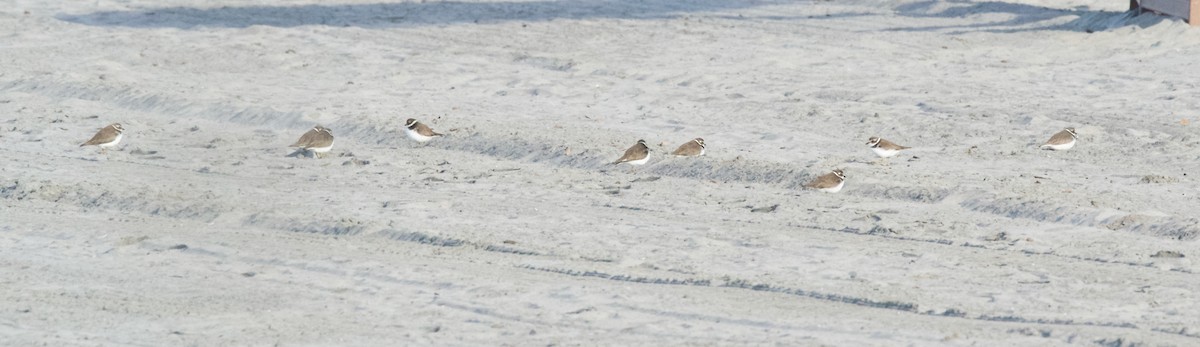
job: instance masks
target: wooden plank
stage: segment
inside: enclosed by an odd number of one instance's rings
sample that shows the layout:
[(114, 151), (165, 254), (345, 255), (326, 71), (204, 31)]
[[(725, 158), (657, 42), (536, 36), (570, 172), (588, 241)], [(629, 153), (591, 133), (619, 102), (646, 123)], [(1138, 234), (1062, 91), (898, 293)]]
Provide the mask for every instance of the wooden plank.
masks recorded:
[(1171, 16), (1183, 18), (1186, 20), (1190, 20), (1191, 11), (1193, 6), (1189, 6), (1195, 1), (1191, 0), (1140, 0), (1139, 4), (1141, 8)]
[(1190, 0), (1190, 13), (1187, 19), (1191, 27), (1196, 27), (1200, 26), (1200, 0)]

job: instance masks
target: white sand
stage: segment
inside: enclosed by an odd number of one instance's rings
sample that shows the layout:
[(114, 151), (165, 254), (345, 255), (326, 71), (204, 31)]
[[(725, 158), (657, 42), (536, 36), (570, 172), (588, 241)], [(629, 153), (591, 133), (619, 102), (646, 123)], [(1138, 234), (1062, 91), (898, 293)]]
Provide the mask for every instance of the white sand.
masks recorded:
[[(0, 251), (0, 345), (199, 345), (893, 345), (1200, 345), (1198, 179), (1200, 172), (1200, 31), (1176, 19), (1123, 15), (1125, 1), (934, 2), (924, 1), (741, 2), (698, 0), (528, 2), (224, 1), (12, 1), (0, 7)], [(294, 157), (286, 146), (318, 122), (333, 129), (337, 141), (329, 159)], [(111, 121), (125, 124), (125, 141), (106, 156), (78, 145)], [(841, 194), (823, 194), (798, 189), (805, 181), (840, 166), (850, 178)], [(639, 138), (651, 144), (654, 160), (644, 167), (607, 166)], [(1036, 146), (1067, 125), (1079, 129), (1080, 144), (1066, 152), (1038, 151)], [(875, 135), (915, 148), (879, 164), (864, 142)], [(449, 136), (416, 146), (400, 130), (410, 116)], [(707, 140), (707, 156), (671, 159), (664, 154), (696, 136)], [(1162, 250), (1181, 253), (1183, 258), (1151, 257)]]

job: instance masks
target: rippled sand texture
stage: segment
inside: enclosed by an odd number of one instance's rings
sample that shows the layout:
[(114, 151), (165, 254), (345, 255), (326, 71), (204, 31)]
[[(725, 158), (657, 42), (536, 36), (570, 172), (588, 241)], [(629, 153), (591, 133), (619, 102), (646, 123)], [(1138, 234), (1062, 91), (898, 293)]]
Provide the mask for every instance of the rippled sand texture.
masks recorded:
[[(1200, 130), (1200, 31), (1178, 20), (1126, 13), (1118, 1), (893, 1), (743, 2), (722, 0), (429, 2), (327, 1), (14, 1), (0, 8), (0, 145), (0, 335), (5, 345), (378, 345), (837, 345), (1200, 345), (1198, 181)], [(316, 123), (331, 128), (337, 140), (327, 159), (314, 159), (287, 147)], [(125, 125), (124, 141), (106, 154), (78, 145), (112, 121)], [(835, 168), (846, 169), (847, 185), (836, 195), (803, 190), (804, 183)], [(608, 165), (640, 138), (649, 143), (652, 159), (645, 166)], [(403, 137), (405, 119), (415, 118), (447, 136), (419, 145)], [(1064, 127), (1076, 127), (1080, 143), (1068, 152), (1036, 149)], [(864, 143), (874, 135), (914, 148), (879, 161)], [(703, 158), (674, 158), (666, 153), (698, 136), (709, 146)]]

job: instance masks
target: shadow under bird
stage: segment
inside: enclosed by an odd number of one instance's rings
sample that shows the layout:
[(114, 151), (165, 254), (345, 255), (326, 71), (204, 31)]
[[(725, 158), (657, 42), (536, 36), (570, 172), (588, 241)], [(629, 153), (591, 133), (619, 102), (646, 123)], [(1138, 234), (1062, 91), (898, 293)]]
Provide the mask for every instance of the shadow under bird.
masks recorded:
[(882, 158), (886, 158), (893, 157), (900, 153), (900, 151), (911, 148), (911, 147), (902, 146), (879, 137), (870, 137), (867, 143), (873, 152)]
[(91, 139), (80, 145), (80, 147), (94, 145), (100, 148), (102, 154), (106, 152), (107, 148), (116, 146), (122, 139), (124, 130), (121, 124), (117, 123), (113, 123), (99, 130)]
[(616, 164), (627, 163), (631, 165), (642, 165), (648, 162), (649, 156), (649, 149), (644, 140), (638, 140), (637, 143), (625, 151), (622, 157), (611, 164), (615, 165)]
[(693, 140), (683, 144), (670, 154), (683, 157), (690, 156), (704, 156), (706, 147), (703, 138), (695, 138)]
[(440, 137), (445, 135), (433, 131), (430, 127), (412, 118), (406, 120), (404, 131), (407, 137), (420, 143), (424, 143), (429, 141), (436, 137)]
[(820, 191), (830, 193), (838, 193), (844, 186), (845, 176), (842, 169), (836, 169), (829, 173), (818, 177), (804, 186), (807, 188), (814, 189)]
[(331, 130), (320, 125), (319, 124), (302, 135), (298, 141), (288, 147), (298, 147), (303, 150), (311, 152), (318, 158), (323, 158), (327, 152), (331, 150), (334, 140)]
[(1050, 150), (1067, 150), (1073, 148), (1077, 140), (1077, 135), (1073, 127), (1068, 127), (1055, 134), (1044, 144), (1040, 146), (1041, 149)]

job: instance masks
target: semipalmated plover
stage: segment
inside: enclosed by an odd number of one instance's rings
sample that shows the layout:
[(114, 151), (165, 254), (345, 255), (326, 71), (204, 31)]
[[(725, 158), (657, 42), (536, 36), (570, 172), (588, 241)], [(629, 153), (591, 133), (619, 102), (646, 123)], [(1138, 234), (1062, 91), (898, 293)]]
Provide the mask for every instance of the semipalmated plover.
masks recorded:
[(417, 120), (411, 118), (406, 120), (404, 132), (411, 139), (420, 143), (424, 143), (429, 141), (436, 137), (445, 136), (442, 134), (434, 132), (431, 128), (424, 124), (417, 121)]
[(1040, 146), (1041, 149), (1054, 150), (1067, 150), (1073, 148), (1077, 140), (1077, 136), (1074, 128), (1068, 127), (1052, 136), (1046, 143)]
[(670, 154), (677, 156), (704, 156), (706, 147), (703, 138), (696, 138), (680, 146)]
[(902, 146), (878, 137), (870, 137), (867, 143), (873, 152), (882, 158), (887, 158), (895, 156), (902, 150), (911, 148), (910, 147)]
[(642, 165), (648, 162), (649, 156), (648, 157), (649, 149), (644, 140), (638, 140), (637, 143), (624, 152), (623, 156), (611, 164), (627, 163), (631, 165)]
[(318, 125), (308, 131), (295, 143), (288, 147), (298, 147), (304, 150), (312, 152), (316, 158), (323, 158), (325, 154), (331, 150), (334, 140), (331, 130), (320, 125)]
[(829, 193), (835, 193), (840, 191), (844, 187), (845, 176), (843, 170), (839, 169), (835, 169), (830, 173), (818, 177), (812, 181), (805, 185), (805, 187)]
[(80, 147), (91, 145), (95, 145), (101, 149), (101, 154), (106, 153), (107, 148), (116, 146), (123, 139), (123, 128), (121, 124), (117, 123), (113, 123), (99, 130), (91, 139), (80, 145)]

